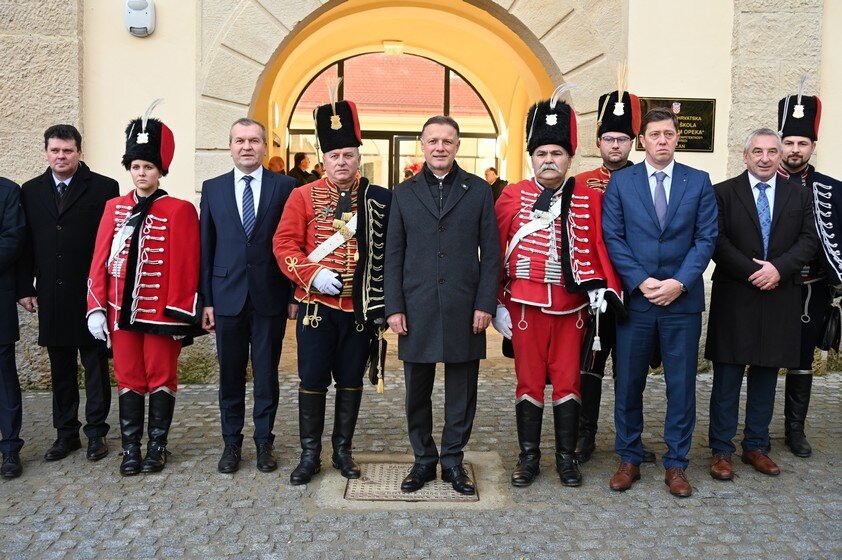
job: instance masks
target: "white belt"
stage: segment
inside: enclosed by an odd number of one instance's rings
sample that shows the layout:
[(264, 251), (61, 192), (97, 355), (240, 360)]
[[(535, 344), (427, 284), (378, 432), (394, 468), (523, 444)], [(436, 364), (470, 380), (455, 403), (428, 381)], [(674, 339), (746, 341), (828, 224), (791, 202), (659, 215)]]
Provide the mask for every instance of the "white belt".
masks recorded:
[(549, 216), (545, 215), (541, 217), (536, 218), (520, 227), (509, 243), (503, 262), (506, 263), (514, 249), (521, 240), (532, 233), (547, 228), (552, 224), (554, 220), (560, 216), (561, 208), (561, 197), (559, 197), (549, 210)]
[(307, 260), (313, 263), (317, 263), (353, 237), (355, 234), (357, 222), (357, 214), (355, 213), (349, 221), (339, 230), (317, 247), (307, 256)]

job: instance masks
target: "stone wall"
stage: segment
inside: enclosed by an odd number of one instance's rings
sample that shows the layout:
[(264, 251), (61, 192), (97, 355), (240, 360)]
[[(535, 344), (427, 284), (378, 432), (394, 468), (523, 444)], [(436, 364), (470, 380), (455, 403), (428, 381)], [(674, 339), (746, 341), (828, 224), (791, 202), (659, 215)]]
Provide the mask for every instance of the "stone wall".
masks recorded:
[(819, 70), (821, 57), (823, 0), (797, 0), (785, 2), (780, 0), (735, 0), (732, 52), (732, 104), (729, 122), (729, 176), (737, 175), (744, 170), (742, 155), (744, 139), (751, 130), (764, 126), (777, 129), (777, 101), (786, 95), (796, 93), (801, 74), (808, 74), (806, 93), (813, 95), (818, 94), (820, 82)]
[(67, 0), (60, 2), (45, 2), (30, 0), (2, 0), (0, 11), (0, 52), (3, 58), (0, 68), (0, 147), (0, 174), (20, 183), (43, 171), (45, 165), (43, 155), (43, 131), (49, 126), (60, 122), (81, 126), (81, 89), (82, 55), (81, 46), (82, 0)]

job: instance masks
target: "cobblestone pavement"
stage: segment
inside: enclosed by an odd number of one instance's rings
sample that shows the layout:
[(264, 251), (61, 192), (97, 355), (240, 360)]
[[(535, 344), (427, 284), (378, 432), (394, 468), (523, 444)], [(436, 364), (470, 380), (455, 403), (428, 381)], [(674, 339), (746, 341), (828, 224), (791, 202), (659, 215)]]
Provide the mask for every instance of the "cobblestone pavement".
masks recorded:
[[(834, 469), (842, 466), (841, 374), (833, 374), (815, 381), (808, 432), (815, 451), (812, 458), (799, 460), (783, 448), (781, 381), (773, 426), (773, 457), (783, 469), (780, 478), (765, 477), (736, 460), (734, 482), (716, 482), (707, 475), (707, 408), (712, 376), (701, 373), (698, 384), (699, 414), (688, 475), (695, 488), (692, 498), (681, 500), (669, 496), (660, 466), (643, 465), (642, 480), (626, 493), (612, 493), (606, 485), (617, 463), (612, 450), (611, 381), (606, 379), (597, 456), (584, 466), (585, 485), (577, 489), (562, 487), (554, 471), (551, 414), (545, 415), (543, 473), (531, 488), (513, 489), (506, 480), (517, 455), (512, 396), (514, 391), (513, 372), (492, 359), (481, 375), (478, 413), (469, 450), (479, 457), (494, 457), (501, 467), (479, 492), (499, 497), (480, 501), (475, 509), (402, 503), (387, 509), (375, 502), (353, 510), (342, 506), (342, 479), (329, 465), (329, 449), (322, 453), (326, 468), (310, 486), (290, 487), (287, 478), (297, 458), (296, 378), (286, 373), (282, 377), (282, 403), (275, 428), (281, 468), (274, 474), (259, 473), (254, 466), (254, 450), (247, 438), (241, 471), (231, 476), (215, 472), (221, 448), (215, 388), (204, 385), (181, 388), (170, 440), (171, 461), (161, 474), (122, 478), (117, 474), (117, 429), (112, 427), (111, 454), (99, 463), (86, 462), (81, 451), (58, 463), (45, 463), (41, 457), (52, 440), (49, 392), (25, 393), (24, 476), (0, 483), (0, 558), (160, 558), (183, 557), (222, 558), (497, 558), (504, 559), (575, 558), (842, 558), (842, 492)], [(391, 370), (385, 395), (366, 389), (355, 445), (358, 455), (399, 454), (410, 460), (402, 410), (404, 395), (402, 376)], [(663, 453), (664, 383), (660, 377), (650, 377), (646, 392), (646, 443)], [(443, 386), (438, 380), (433, 398), (441, 405)], [(333, 502), (318, 498), (320, 493), (332, 493)], [(116, 427), (116, 400), (110, 421)], [(491, 467), (474, 461), (480, 472)]]

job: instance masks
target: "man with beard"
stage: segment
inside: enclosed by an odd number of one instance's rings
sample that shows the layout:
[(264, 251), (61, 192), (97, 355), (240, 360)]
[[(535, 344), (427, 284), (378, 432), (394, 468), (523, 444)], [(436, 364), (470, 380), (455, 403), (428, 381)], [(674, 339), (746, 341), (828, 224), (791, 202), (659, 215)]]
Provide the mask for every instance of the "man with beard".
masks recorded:
[(573, 108), (558, 99), (562, 91), (560, 87), (551, 98), (532, 105), (526, 121), (527, 148), (536, 177), (508, 186), (503, 192), (495, 207), (504, 267), (494, 327), (513, 342), (517, 383), (515, 407), (520, 456), (511, 478), (513, 486), (529, 486), (539, 473), (541, 432), (546, 379), (552, 383), (552, 406), (555, 430), (556, 468), (563, 486), (579, 486), (582, 479), (575, 454), (580, 403), (580, 355), (589, 305), (598, 316), (610, 304), (621, 311), (619, 280), (611, 267), (602, 237), (601, 216), (601, 194), (574, 179), (565, 177), (576, 148), (576, 117)]
[(786, 376), (784, 413), (785, 419), (785, 443), (797, 457), (808, 457), (813, 453), (805, 434), (805, 424), (811, 393), (814, 351), (821, 338), (824, 314), (831, 301), (831, 287), (842, 285), (842, 257), (838, 244), (838, 237), (842, 224), (842, 182), (817, 172), (809, 161), (816, 148), (821, 112), (821, 100), (816, 96), (803, 95), (804, 78), (797, 94), (780, 99), (778, 109), (778, 131), (783, 143), (783, 158), (778, 172), (784, 177), (800, 182), (804, 188), (811, 188), (814, 214), (821, 245), (803, 271), (800, 362), (797, 369), (789, 369)]
[[(599, 98), (596, 143), (603, 161), (600, 167), (575, 175), (576, 183), (585, 185), (603, 195), (613, 172), (634, 165), (628, 159), (636, 136), (639, 130), (641, 117), (638, 97), (624, 90), (622, 83), (617, 90), (604, 94)], [(613, 353), (615, 340), (615, 317), (610, 307), (601, 318), (600, 325), (601, 350), (592, 352), (590, 361), (581, 365), (581, 404), (578, 433), (577, 456), (580, 463), (588, 462), (594, 452), (602, 390), (602, 382), (608, 357)], [(655, 454), (644, 446), (642, 462), (655, 463)]]

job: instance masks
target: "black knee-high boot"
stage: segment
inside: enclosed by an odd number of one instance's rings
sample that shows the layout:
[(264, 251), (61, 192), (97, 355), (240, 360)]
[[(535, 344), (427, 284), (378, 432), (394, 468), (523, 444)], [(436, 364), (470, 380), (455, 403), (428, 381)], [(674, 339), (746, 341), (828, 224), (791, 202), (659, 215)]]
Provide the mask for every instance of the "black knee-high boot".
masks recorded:
[(362, 397), (363, 387), (357, 388), (339, 388), (336, 392), (335, 414), (332, 441), (333, 452), (332, 457), (332, 467), (339, 469), (343, 477), (355, 480), (361, 476), (361, 469), (352, 456), (352, 441), (358, 417)]
[(785, 443), (796, 456), (805, 458), (811, 456), (812, 450), (804, 431), (806, 418), (810, 401), (813, 373), (795, 373), (791, 371), (786, 374), (785, 395)]
[(290, 475), (290, 482), (294, 485), (301, 485), (310, 482), (312, 476), (320, 471), (321, 467), (320, 457), (322, 448), (321, 440), (324, 428), (326, 397), (326, 392), (315, 392), (299, 390), (299, 426), (300, 440), (302, 451), (299, 463)]
[(556, 455), (557, 471), (564, 486), (580, 486), (582, 479), (578, 465), (578, 461), (575, 454), (575, 450), (578, 431), (578, 424), (580, 404), (572, 398), (553, 407), (556, 447)]
[(595, 449), (595, 439), (597, 431), (602, 391), (602, 378), (591, 374), (581, 374), (581, 388), (582, 404), (580, 410), (578, 432), (577, 456), (580, 463), (585, 463), (590, 459)]
[(147, 453), (140, 470), (145, 473), (159, 472), (165, 467), (167, 457), (170, 453), (167, 449), (168, 435), (173, 417), (175, 402), (175, 397), (166, 390), (161, 389), (150, 393), (149, 398), (148, 440)]
[(119, 470), (121, 475), (130, 476), (138, 474), (141, 470), (141, 437), (143, 432), (145, 396), (136, 392), (129, 390), (119, 395), (119, 415), (121, 435), (122, 453), (122, 458)]
[(543, 407), (538, 406), (527, 400), (523, 400), (516, 405), (516, 418), (518, 438), (520, 449), (519, 460), (511, 476), (512, 486), (521, 487), (529, 486), (540, 473), (540, 444), (543, 415)]

